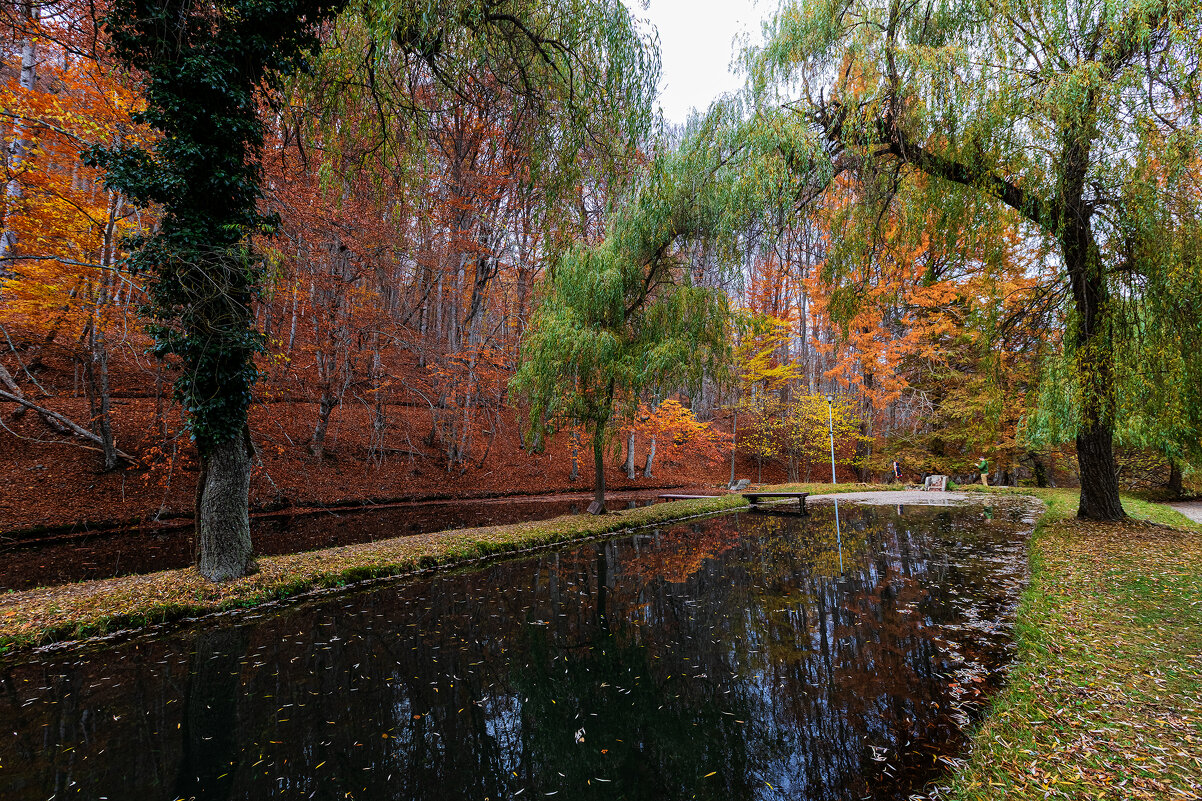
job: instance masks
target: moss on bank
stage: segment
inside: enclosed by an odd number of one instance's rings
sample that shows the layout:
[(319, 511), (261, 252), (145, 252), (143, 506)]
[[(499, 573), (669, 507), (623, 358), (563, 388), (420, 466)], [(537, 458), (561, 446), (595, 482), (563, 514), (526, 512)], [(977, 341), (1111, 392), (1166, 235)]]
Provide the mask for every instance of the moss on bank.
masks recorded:
[(212, 584), (191, 568), (77, 583), (0, 595), (0, 653), (51, 642), (78, 638), (230, 609), (253, 606), (321, 588), (343, 586), (370, 579), (406, 574), (422, 568), (461, 563), (485, 557), (744, 507), (747, 502), (738, 494), (708, 499), (690, 500), (620, 511), (601, 516), (577, 515), (542, 521), (411, 536), (302, 553), (259, 558), (256, 574), (224, 584)]
[(991, 492), (1033, 495), (1044, 501), (1048, 509), (1033, 535), (1030, 548), (1031, 580), (1019, 610), (1017, 634), (1019, 653), (1005, 688), (975, 735), (973, 751), (966, 765), (951, 778), (947, 798), (971, 801), (978, 799), (1165, 799), (1202, 797), (1202, 528), (1169, 507), (1125, 497), (1124, 506), (1133, 519), (1123, 523), (1095, 523), (1075, 520), (1078, 492), (1071, 490), (996, 489)]

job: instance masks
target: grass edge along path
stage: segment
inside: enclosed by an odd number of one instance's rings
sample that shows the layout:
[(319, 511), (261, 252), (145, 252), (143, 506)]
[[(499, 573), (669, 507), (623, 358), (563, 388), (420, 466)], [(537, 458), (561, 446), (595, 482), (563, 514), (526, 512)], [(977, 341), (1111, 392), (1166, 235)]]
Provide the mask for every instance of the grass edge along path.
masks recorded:
[(256, 574), (218, 585), (203, 579), (193, 567), (0, 594), (0, 656), (30, 647), (153, 625), (216, 612), (256, 606), (318, 589), (345, 586), (381, 577), (400, 576), (436, 566), (452, 566), (488, 557), (706, 515), (731, 511), (748, 506), (743, 496), (735, 494), (703, 499), (679, 501), (614, 512), (602, 516), (572, 515), (547, 520), (408, 536), (321, 550), (258, 558)]
[(1037, 496), (1048, 508), (1030, 538), (1031, 580), (1021, 599), (1016, 630), (1018, 652), (1003, 689), (976, 730), (968, 760), (945, 780), (940, 797), (957, 801), (1001, 799), (1202, 799), (1202, 528), (1168, 506), (1123, 497), (1131, 522), (1097, 523), (1076, 520), (1076, 490), (990, 489), (991, 492)]

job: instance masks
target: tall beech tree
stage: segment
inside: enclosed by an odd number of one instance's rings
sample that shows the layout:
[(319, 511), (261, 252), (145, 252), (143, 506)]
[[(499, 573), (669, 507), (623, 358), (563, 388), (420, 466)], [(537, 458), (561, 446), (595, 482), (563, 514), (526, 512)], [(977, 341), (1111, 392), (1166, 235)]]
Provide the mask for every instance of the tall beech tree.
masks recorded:
[[(1057, 0), (910, 0), (820, 0), (784, 6), (764, 46), (748, 52), (755, 102), (821, 145), (821, 152), (781, 150), (790, 167), (805, 178), (808, 199), (817, 198), (842, 179), (855, 179), (858, 193), (825, 268), (832, 281), (851, 263), (872, 259), (880, 222), (903, 188), (922, 195), (932, 209), (974, 208), (1017, 217), (1058, 263), (1067, 321), (1060, 386), (1047, 389), (1055, 402), (1042, 406), (1043, 427), (1075, 439), (1082, 487), (1079, 517), (1102, 520), (1123, 518), (1113, 455), (1115, 431), (1149, 394), (1131, 390), (1133, 385), (1164, 380), (1157, 372), (1164, 362), (1198, 384), (1198, 323), (1185, 312), (1181, 275), (1199, 276), (1194, 246), (1197, 216), (1198, 74), (1202, 7), (1188, 0), (1061, 2)], [(1151, 318), (1180, 320), (1184, 327), (1157, 354), (1131, 344), (1146, 343)], [(1176, 393), (1181, 402), (1198, 404), (1196, 393)]]

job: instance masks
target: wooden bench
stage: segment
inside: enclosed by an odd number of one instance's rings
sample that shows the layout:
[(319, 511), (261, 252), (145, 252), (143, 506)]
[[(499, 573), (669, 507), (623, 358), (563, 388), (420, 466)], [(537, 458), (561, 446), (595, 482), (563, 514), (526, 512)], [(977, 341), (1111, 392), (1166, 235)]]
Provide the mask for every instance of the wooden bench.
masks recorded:
[(806, 492), (784, 492), (762, 491), (746, 491), (742, 493), (753, 506), (762, 505), (762, 499), (767, 499), (771, 498), (788, 500), (795, 499), (798, 501), (799, 511), (803, 514), (807, 513), (806, 504), (806, 499), (810, 493)]

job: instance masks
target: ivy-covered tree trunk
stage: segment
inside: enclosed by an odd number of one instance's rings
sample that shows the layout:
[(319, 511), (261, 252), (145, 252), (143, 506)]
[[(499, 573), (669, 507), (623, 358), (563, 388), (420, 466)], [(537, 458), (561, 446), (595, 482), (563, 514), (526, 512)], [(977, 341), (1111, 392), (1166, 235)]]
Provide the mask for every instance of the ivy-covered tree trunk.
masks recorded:
[(198, 5), (182, 0), (115, 0), (105, 24), (115, 56), (141, 75), (146, 108), (135, 117), (163, 135), (150, 146), (99, 147), (88, 153), (88, 160), (106, 169), (108, 186), (142, 205), (159, 205), (162, 220), (152, 236), (134, 241), (128, 268), (146, 273), (150, 329), (158, 356), (177, 355), (181, 367), (175, 388), (201, 459), (202, 474), (197, 493), (198, 562), (201, 574), (217, 582), (243, 576), (251, 564), (248, 506), (251, 455), (246, 417), (257, 375), (253, 356), (262, 348), (253, 310), (264, 269), (254, 250), (253, 236), (272, 232), (275, 220), (260, 213), (263, 122), (260, 117), (260, 91), (265, 83), (300, 70), (318, 42), (314, 31), (341, 9), (344, 0), (240, 0)]

